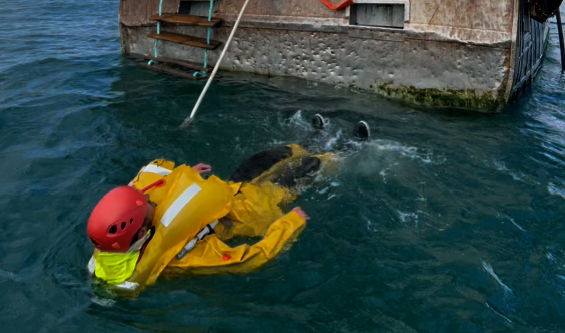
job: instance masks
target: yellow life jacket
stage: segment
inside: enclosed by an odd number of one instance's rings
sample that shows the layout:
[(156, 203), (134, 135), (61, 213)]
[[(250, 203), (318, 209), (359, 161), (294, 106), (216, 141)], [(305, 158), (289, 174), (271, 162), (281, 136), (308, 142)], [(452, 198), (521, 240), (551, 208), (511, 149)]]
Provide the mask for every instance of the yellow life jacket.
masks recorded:
[[(152, 239), (147, 245), (143, 256), (136, 266), (137, 257), (133, 254), (120, 254), (95, 252), (89, 265), (98, 277), (115, 286), (114, 291), (119, 294), (123, 292), (127, 294), (138, 293), (147, 286), (155, 282), (161, 272), (190, 239), (194, 238), (206, 225), (225, 216), (231, 210), (231, 201), (240, 184), (229, 185), (214, 175), (205, 180), (193, 169), (185, 165), (181, 165), (175, 168), (173, 162), (162, 160), (155, 160), (140, 170), (139, 174), (130, 182), (130, 186), (140, 189), (157, 180), (162, 178), (166, 181), (163, 187), (150, 189), (147, 193), (156, 206), (153, 222), (155, 229), (155, 233)], [(98, 263), (98, 256), (103, 261)], [(131, 267), (136, 267), (131, 274)]]

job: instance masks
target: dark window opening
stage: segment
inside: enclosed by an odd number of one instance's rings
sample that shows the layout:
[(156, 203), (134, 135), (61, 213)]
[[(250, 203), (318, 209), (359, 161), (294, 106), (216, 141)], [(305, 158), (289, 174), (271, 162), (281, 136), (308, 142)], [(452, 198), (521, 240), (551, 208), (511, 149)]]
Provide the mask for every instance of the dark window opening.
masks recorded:
[(523, 22), (524, 32), (527, 33), (531, 31), (531, 4), (530, 0), (524, 0), (522, 8), (523, 8), (522, 18)]
[(207, 0), (205, 1), (180, 1), (179, 9), (178, 14), (185, 14), (199, 16), (203, 16), (208, 17), (210, 2)]
[(376, 26), (394, 28), (404, 28), (405, 16), (405, 8), (403, 4), (355, 4), (351, 7), (350, 22), (351, 25), (371, 26)]

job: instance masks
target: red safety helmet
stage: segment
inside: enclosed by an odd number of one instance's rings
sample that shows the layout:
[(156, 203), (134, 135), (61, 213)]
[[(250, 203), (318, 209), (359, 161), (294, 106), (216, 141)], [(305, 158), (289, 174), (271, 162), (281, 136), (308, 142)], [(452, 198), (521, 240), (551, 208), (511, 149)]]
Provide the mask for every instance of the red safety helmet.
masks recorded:
[(121, 186), (112, 190), (103, 197), (93, 210), (87, 224), (87, 233), (94, 247), (100, 251), (124, 253), (129, 249), (133, 238), (143, 224), (147, 213), (148, 199), (141, 191), (129, 186)]
[(127, 186), (118, 187), (112, 190), (103, 197), (93, 210), (87, 224), (87, 233), (93, 246), (100, 251), (124, 253), (128, 250), (135, 235), (143, 225), (147, 212), (149, 201), (148, 197), (143, 194), (154, 187), (163, 187), (166, 183), (165, 179), (159, 179), (140, 190)]

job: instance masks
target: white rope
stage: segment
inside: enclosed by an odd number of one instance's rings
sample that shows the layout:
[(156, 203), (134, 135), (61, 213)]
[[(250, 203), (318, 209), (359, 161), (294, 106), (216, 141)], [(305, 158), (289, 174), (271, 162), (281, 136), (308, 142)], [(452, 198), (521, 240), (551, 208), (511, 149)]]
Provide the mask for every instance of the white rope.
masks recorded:
[(194, 116), (198, 109), (212, 81), (214, 77), (217, 72), (221, 62), (229, 46), (242, 17), (245, 10), (248, 4), (249, 0), (246, 0), (240, 12), (232, 30), (223, 50), (209, 78), (192, 111), (189, 117), (186, 118), (180, 126), (180, 128), (184, 128), (188, 126), (193, 120)]

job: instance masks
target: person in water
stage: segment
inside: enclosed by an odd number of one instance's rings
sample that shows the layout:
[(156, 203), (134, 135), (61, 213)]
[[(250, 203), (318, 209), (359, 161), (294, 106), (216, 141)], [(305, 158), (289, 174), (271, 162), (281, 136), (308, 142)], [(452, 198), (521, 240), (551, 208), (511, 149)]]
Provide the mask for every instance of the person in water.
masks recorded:
[[(185, 165), (175, 166), (172, 161), (156, 160), (143, 168), (129, 185), (117, 187), (105, 195), (92, 211), (87, 224), (87, 234), (96, 251), (89, 263), (89, 270), (91, 274), (117, 291), (138, 292), (161, 276), (180, 276), (226, 272), (243, 273), (254, 270), (276, 256), (295, 240), (304, 228), (308, 216), (299, 206), (284, 215), (281, 207), (296, 199), (300, 187), (308, 185), (314, 174), (333, 163), (334, 154), (312, 154), (299, 145), (294, 144), (264, 151), (249, 157), (225, 182), (214, 176), (205, 180), (199, 175), (211, 171), (211, 166), (201, 163), (191, 168)], [(252, 245), (245, 244), (232, 248), (225, 243), (235, 237), (263, 237), (260, 241)], [(368, 139), (370, 134), (368, 123), (360, 121), (353, 132), (358, 139)], [(326, 122), (322, 116), (316, 114), (312, 123), (315, 128), (324, 129)]]

